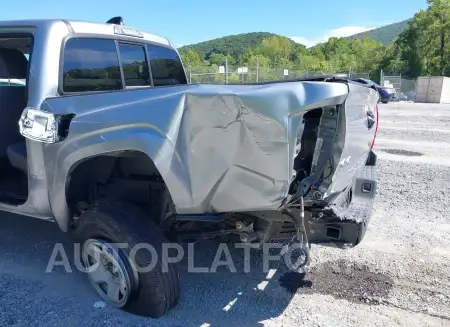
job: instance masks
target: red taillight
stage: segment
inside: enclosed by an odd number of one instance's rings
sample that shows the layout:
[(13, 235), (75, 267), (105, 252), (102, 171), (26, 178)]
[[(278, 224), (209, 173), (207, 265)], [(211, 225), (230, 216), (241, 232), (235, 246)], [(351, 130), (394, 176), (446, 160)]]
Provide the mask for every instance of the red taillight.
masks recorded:
[(378, 105), (376, 105), (376, 122), (374, 135), (372, 143), (370, 147), (370, 151), (372, 151), (373, 147), (374, 147), (375, 141), (377, 135), (379, 120), (379, 114)]

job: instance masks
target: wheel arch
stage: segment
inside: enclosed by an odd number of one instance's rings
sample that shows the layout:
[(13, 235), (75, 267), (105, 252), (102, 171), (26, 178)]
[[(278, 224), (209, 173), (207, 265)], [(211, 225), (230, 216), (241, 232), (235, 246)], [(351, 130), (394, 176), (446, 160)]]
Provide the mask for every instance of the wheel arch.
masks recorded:
[(183, 182), (170, 168), (172, 160), (181, 161), (174, 157), (174, 150), (165, 160), (159, 156), (159, 162), (157, 159), (159, 151), (156, 151), (157, 145), (165, 143), (160, 140), (157, 142), (140, 142), (136, 137), (133, 142), (134, 146), (130, 146), (125, 142), (118, 143), (114, 142), (109, 142), (91, 145), (87, 147), (80, 147), (74, 151), (69, 152), (71, 147), (66, 145), (65, 150), (59, 151), (55, 165), (55, 171), (53, 175), (53, 182), (49, 188), (49, 196), (53, 214), (58, 225), (63, 231), (67, 232), (73, 213), (73, 200), (70, 198), (73, 186), (72, 182), (78, 183), (76, 178), (80, 176), (79, 172), (93, 167), (98, 167), (86, 177), (90, 177), (97, 174), (101, 174), (100, 179), (105, 182), (108, 169), (112, 169), (112, 162), (118, 158), (134, 158), (135, 163), (139, 161), (143, 164), (134, 167), (143, 170), (148, 175), (152, 173), (160, 177), (167, 194), (170, 198), (171, 203), (175, 203), (176, 199), (183, 199), (187, 194), (183, 194)]

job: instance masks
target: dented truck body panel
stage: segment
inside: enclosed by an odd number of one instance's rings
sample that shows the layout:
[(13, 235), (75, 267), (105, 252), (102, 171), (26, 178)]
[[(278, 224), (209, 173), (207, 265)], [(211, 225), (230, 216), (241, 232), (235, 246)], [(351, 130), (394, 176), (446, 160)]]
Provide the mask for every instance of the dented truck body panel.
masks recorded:
[[(168, 188), (177, 214), (200, 214), (230, 212), (271, 211), (277, 210), (295, 200), (295, 194), (288, 195), (295, 173), (293, 166), (295, 155), (295, 146), (303, 134), (305, 114), (314, 109), (341, 107), (333, 116), (326, 116), (336, 128), (323, 134), (322, 146), (329, 145), (334, 159), (332, 178), (318, 188), (325, 198), (331, 197), (349, 187), (354, 181), (355, 173), (363, 167), (373, 135), (365, 123), (365, 111), (376, 104), (376, 97), (371, 89), (342, 82), (312, 81), (295, 81), (248, 85), (191, 85), (86, 95), (47, 98), (40, 109), (60, 115), (74, 114), (68, 137), (63, 142), (44, 146), (50, 198), (53, 212), (60, 226), (65, 230), (70, 217), (65, 191), (70, 173), (79, 163), (88, 158), (117, 151), (133, 150), (142, 152), (152, 159)], [(331, 162), (327, 157), (322, 164), (319, 157), (315, 171), (320, 172)], [(323, 149), (319, 149), (323, 156), (327, 156)]]
[(336, 169), (333, 175), (333, 182), (325, 194), (334, 194), (341, 191), (350, 185), (365, 166), (371, 143), (374, 139), (375, 127), (369, 128), (368, 123), (368, 112), (376, 113), (376, 105), (378, 98), (376, 92), (370, 88), (361, 88), (361, 86), (349, 83), (349, 94), (347, 98), (339, 120), (340, 128), (337, 139), (342, 138), (341, 142), (336, 142), (334, 146), (336, 150), (335, 154), (336, 162)]

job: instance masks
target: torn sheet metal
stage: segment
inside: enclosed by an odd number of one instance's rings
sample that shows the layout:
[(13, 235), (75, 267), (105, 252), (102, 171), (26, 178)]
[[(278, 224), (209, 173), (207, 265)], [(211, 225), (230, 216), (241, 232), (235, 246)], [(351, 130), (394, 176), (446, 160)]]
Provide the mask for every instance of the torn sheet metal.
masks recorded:
[[(341, 103), (346, 99), (348, 88), (345, 84), (317, 82), (300, 82), (247, 86), (218, 86), (202, 85), (195, 89), (186, 93), (185, 112), (179, 131), (186, 137), (186, 143), (177, 141), (177, 152), (185, 155), (181, 162), (187, 171), (185, 183), (193, 191), (189, 211), (237, 212), (241, 211), (274, 210), (278, 209), (286, 197), (292, 180), (294, 152), (297, 139), (301, 137), (303, 130), (303, 115), (309, 110), (327, 105)], [(187, 146), (190, 151), (184, 151)]]

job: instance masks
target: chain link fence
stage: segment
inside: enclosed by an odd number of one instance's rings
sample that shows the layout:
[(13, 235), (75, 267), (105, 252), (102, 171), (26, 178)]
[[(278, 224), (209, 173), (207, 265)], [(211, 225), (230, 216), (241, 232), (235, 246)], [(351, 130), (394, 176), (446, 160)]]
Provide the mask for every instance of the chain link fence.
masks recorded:
[(389, 73), (387, 74), (381, 70), (380, 75), (380, 85), (385, 86), (392, 85), (396, 92), (396, 98), (399, 100), (405, 100), (414, 101), (416, 93), (416, 84), (417, 80), (412, 78), (405, 77), (400, 74), (395, 74)]
[(187, 66), (186, 69), (188, 79), (190, 83), (250, 83), (270, 81), (287, 80), (308, 77), (312, 77), (321, 75), (338, 73), (345, 74), (351, 78), (369, 78), (369, 73), (365, 73), (351, 72), (351, 69), (344, 72), (319, 71), (296, 70), (281, 68), (272, 68), (256, 66), (243, 66), (229, 65), (219, 66), (214, 64), (209, 66), (202, 66), (198, 67), (194, 66)]
[[(306, 77), (312, 77), (327, 74), (344, 74), (352, 79), (363, 78), (370, 79), (370, 72), (353, 72), (350, 66), (347, 71), (342, 72), (330, 71), (318, 71), (296, 70), (281, 68), (273, 68), (257, 66), (248, 66), (226, 65), (221, 66), (213, 64), (206, 66), (187, 66), (186, 69), (188, 79), (190, 83), (250, 83), (271, 81), (288, 80)], [(396, 92), (395, 100), (406, 100), (415, 101), (416, 79), (408, 78), (399, 74), (391, 73), (385, 74), (382, 70), (380, 73), (380, 86), (392, 86)]]
[(368, 72), (350, 72), (349, 75), (351, 79), (356, 79), (361, 78), (366, 79), (370, 79), (370, 73)]

